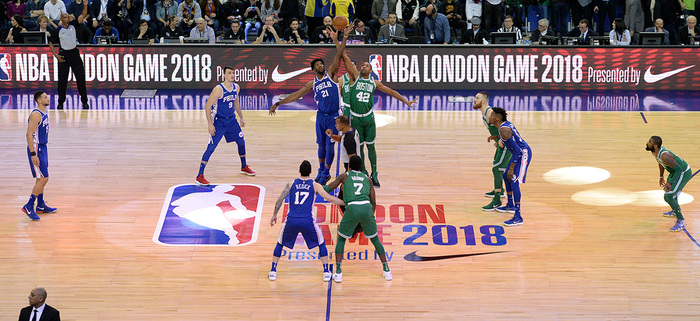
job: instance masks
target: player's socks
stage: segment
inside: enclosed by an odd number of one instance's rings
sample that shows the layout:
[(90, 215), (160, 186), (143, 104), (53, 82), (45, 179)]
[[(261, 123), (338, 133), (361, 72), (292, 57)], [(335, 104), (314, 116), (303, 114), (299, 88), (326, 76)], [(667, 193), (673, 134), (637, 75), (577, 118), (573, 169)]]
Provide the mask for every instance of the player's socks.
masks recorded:
[(246, 157), (244, 156), (242, 157), (240, 157), (241, 163), (241, 168), (245, 168), (247, 166)]
[(37, 206), (41, 206), (41, 207), (45, 206), (44, 200), (43, 197), (43, 193), (42, 193), (37, 196)]
[(330, 272), (330, 264), (328, 264), (324, 263), (323, 265), (324, 273), (326, 272)]
[(342, 263), (340, 262), (336, 262), (336, 269), (335, 273), (337, 274), (341, 274), (342, 272), (341, 265)]
[(384, 262), (383, 264), (382, 262), (383, 271), (388, 272), (386, 271), (390, 271), (389, 267), (388, 266), (388, 262)]
[(276, 271), (278, 263), (272, 262), (272, 266), (270, 271)]
[(35, 201), (37, 197), (38, 196), (34, 196), (36, 195), (31, 194), (28, 203), (25, 205), (28, 207), (33, 208), (34, 206)]
[(501, 201), (500, 196), (501, 198), (501, 191), (495, 191), (494, 189), (494, 193), (493, 202), (496, 203), (500, 203)]
[(200, 164), (199, 172), (198, 172), (197, 176), (199, 176), (203, 175), (205, 168), (207, 164), (207, 162), (202, 161)]
[(368, 153), (368, 157), (370, 161), (372, 174), (373, 173), (377, 173), (377, 159), (376, 150), (374, 144), (367, 144)]

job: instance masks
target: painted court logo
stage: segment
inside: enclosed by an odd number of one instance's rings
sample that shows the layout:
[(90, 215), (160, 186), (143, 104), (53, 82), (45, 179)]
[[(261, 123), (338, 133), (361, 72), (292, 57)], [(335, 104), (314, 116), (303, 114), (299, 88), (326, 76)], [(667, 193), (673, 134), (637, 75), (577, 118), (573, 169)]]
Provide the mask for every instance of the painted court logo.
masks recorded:
[(166, 245), (217, 245), (240, 246), (255, 243), (258, 235), (265, 193), (265, 188), (259, 185), (247, 184), (225, 184), (205, 186), (200, 186), (193, 184), (175, 185), (169, 189), (153, 239), (155, 243)]
[(0, 81), (11, 81), (12, 77), (11, 66), (10, 55), (5, 53), (0, 53)]
[(377, 54), (372, 54), (369, 58), (369, 64), (371, 65), (372, 69), (371, 78), (372, 76), (375, 80), (382, 81), (382, 56)]

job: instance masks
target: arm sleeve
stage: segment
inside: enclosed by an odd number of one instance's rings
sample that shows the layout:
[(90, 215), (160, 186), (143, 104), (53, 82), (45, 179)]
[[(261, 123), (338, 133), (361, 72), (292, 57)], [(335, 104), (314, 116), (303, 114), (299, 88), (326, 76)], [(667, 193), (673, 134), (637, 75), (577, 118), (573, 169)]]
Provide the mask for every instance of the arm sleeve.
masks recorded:
[(519, 145), (515, 142), (515, 139), (516, 138), (512, 137), (507, 140), (504, 143), (506, 147), (510, 152), (511, 150), (512, 157), (512, 161), (514, 164), (518, 164), (522, 155), (522, 150)]

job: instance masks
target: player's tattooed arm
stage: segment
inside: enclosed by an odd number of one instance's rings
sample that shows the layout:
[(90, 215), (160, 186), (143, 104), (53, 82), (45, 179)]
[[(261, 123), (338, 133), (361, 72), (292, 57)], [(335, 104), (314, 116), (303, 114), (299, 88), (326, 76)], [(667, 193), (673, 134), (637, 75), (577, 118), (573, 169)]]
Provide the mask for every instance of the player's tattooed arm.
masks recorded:
[(284, 188), (277, 201), (276, 202), (274, 212), (270, 220), (270, 225), (272, 226), (276, 223), (277, 219), (277, 215), (286, 197), (289, 195), (290, 191), (290, 187), (291, 183), (287, 183)]

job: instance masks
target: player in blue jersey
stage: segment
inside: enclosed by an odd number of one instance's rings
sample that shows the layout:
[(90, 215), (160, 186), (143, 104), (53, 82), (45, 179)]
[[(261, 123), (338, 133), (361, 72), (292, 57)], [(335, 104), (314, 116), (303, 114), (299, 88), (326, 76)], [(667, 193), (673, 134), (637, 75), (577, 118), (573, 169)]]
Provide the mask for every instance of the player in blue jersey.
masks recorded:
[(525, 184), (527, 170), (532, 158), (532, 151), (528, 144), (524, 141), (513, 124), (507, 120), (507, 113), (503, 108), (494, 107), (487, 121), (498, 128), (501, 140), (512, 155), (511, 159), (508, 165), (507, 170), (504, 174), (504, 178), (508, 201), (506, 206), (499, 207), (495, 210), (502, 212), (514, 213), (513, 218), (504, 222), (504, 225), (511, 226), (522, 225), (523, 221), (520, 211), (520, 203), (521, 197), (520, 184)]
[[(311, 68), (315, 74), (314, 80), (308, 82), (304, 87), (272, 105), (269, 110), (270, 115), (275, 115), (277, 108), (281, 105), (296, 101), (311, 91), (314, 90), (314, 99), (318, 105), (318, 109), (316, 117), (316, 142), (318, 146), (319, 171), (315, 181), (324, 184), (330, 180), (330, 169), (335, 155), (334, 150), (334, 141), (325, 134), (329, 128), (334, 134), (338, 134), (335, 125), (335, 118), (341, 114), (341, 99), (340, 88), (338, 82), (338, 73), (340, 65), (340, 61), (346, 44), (347, 36), (344, 41), (338, 48), (332, 64), (327, 73), (323, 59), (317, 58), (311, 61)], [(343, 31), (346, 36), (349, 33), (353, 26), (352, 24)]]
[[(28, 121), (28, 126), (26, 135), (27, 145), (27, 151), (31, 173), (36, 180), (29, 199), (28, 203), (22, 207), (22, 211), (33, 220), (41, 220), (37, 213), (54, 213), (58, 209), (47, 206), (44, 200), (43, 195), (44, 189), (49, 179), (48, 164), (48, 155), (47, 148), (49, 129), (49, 117), (47, 111), (47, 107), (49, 103), (49, 97), (42, 91), (38, 91), (33, 95), (37, 106), (30, 114)], [(35, 199), (37, 201), (36, 210), (34, 206)]]
[[(233, 83), (235, 77), (233, 68), (226, 66), (224, 68), (224, 82), (216, 86), (212, 91), (205, 106), (205, 112), (208, 125), (208, 131), (210, 135), (210, 140), (206, 150), (203, 154), (199, 170), (195, 182), (206, 187), (210, 183), (204, 178), (203, 174), (210, 157), (216, 148), (222, 137), (225, 137), (227, 143), (234, 141), (238, 144), (238, 151), (241, 161), (241, 168), (240, 173), (251, 176), (255, 176), (255, 172), (246, 164), (245, 140), (241, 127), (245, 127), (245, 122), (241, 111), (239, 95), (240, 93), (240, 85)], [(240, 126), (237, 119), (235, 113), (240, 120)]]
[(270, 225), (274, 226), (277, 221), (277, 214), (285, 199), (289, 194), (289, 212), (281, 230), (273, 254), (272, 267), (268, 275), (270, 280), (276, 280), (277, 272), (277, 265), (284, 245), (293, 250), (298, 233), (302, 233), (309, 249), (319, 246), (319, 257), (323, 264), (323, 281), (329, 281), (331, 277), (330, 267), (328, 263), (328, 252), (321, 231), (315, 221), (314, 210), (314, 201), (317, 193), (329, 202), (339, 205), (346, 205), (343, 201), (327, 193), (321, 185), (309, 178), (312, 170), (310, 162), (305, 160), (301, 164), (299, 168), (300, 177), (287, 184), (276, 202), (274, 213), (270, 220)]

